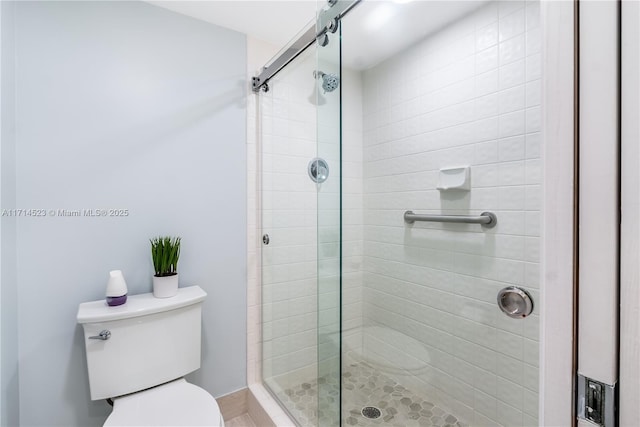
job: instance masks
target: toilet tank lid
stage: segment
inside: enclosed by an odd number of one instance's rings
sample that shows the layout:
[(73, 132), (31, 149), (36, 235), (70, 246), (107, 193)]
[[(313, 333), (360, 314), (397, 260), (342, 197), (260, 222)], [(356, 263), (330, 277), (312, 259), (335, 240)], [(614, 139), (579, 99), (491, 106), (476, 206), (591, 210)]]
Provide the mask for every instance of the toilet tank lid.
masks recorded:
[(113, 307), (107, 306), (105, 299), (96, 301), (81, 303), (78, 308), (77, 321), (79, 324), (111, 321), (137, 317), (176, 309), (198, 303), (204, 300), (207, 294), (198, 286), (191, 286), (189, 287), (179, 288), (177, 295), (167, 298), (155, 298), (152, 293), (148, 293), (128, 296), (126, 303), (122, 305)]

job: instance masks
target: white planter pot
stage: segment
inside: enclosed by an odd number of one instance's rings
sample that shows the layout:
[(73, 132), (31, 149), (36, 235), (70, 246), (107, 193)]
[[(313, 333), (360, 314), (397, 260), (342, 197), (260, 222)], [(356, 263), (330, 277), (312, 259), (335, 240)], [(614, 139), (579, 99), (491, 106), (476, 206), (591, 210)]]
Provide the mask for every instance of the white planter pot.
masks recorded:
[(178, 291), (178, 274), (172, 275), (174, 276), (153, 277), (153, 293), (156, 298), (165, 298), (172, 297), (176, 295)]

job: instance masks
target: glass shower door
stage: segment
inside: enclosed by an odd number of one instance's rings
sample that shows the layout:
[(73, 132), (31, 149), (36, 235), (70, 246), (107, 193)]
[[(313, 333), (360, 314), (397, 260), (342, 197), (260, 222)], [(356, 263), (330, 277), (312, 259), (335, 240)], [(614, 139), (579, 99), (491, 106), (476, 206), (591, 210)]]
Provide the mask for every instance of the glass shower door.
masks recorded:
[(340, 426), (341, 402), (341, 293), (342, 275), (341, 266), (342, 244), (342, 230), (341, 191), (342, 187), (341, 128), (341, 38), (338, 26), (335, 32), (328, 31), (318, 39), (316, 54), (317, 69), (316, 75), (317, 153), (318, 170), (323, 170), (325, 175), (319, 175), (317, 182), (317, 195), (318, 313), (318, 425), (323, 427)]
[(308, 164), (317, 155), (316, 132), (316, 111), (313, 73), (316, 68), (314, 47), (310, 47), (268, 82), (268, 91), (259, 93), (261, 128), (261, 162), (260, 166), (262, 257), (262, 375), (264, 384), (299, 425), (314, 425), (317, 409), (316, 384), (318, 360), (317, 340), (318, 332), (317, 237), (317, 188), (308, 173)]
[[(328, 32), (269, 81), (269, 91), (260, 95), (262, 112), (262, 233), (263, 381), (297, 423), (304, 426), (373, 425), (470, 425), (537, 426), (538, 389), (541, 174), (541, 37), (538, 0), (469, 2), (361, 2), (341, 20), (336, 32)], [(318, 2), (320, 14), (347, 3)], [(510, 314), (526, 313), (532, 300), (533, 312), (525, 317), (509, 317), (499, 309), (500, 302)], [(487, 224), (493, 214), (498, 221)]]
[(262, 250), (262, 375), (264, 384), (298, 425), (305, 426), (340, 426), (340, 296), (341, 231), (340, 190), (341, 186), (340, 129), (340, 34), (331, 33), (306, 49), (268, 82), (268, 91), (259, 94), (261, 125), (261, 229), (263, 241)]

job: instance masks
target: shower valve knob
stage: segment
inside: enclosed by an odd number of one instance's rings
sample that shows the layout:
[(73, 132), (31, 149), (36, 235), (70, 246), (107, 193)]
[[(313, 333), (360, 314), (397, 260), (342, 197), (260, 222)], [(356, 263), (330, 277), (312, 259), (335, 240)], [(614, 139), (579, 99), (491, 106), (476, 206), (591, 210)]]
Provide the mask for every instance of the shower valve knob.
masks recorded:
[(270, 241), (270, 238), (268, 234), (264, 234), (262, 238), (263, 243), (264, 245), (268, 245)]

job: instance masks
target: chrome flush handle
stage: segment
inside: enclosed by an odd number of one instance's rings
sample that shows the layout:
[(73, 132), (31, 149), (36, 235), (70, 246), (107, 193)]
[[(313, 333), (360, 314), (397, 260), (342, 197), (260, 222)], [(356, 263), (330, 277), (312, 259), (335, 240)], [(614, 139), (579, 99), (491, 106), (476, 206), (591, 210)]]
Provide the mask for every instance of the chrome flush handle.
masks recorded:
[(108, 330), (103, 330), (96, 336), (90, 336), (89, 339), (106, 340), (110, 339), (111, 335), (111, 332)]

